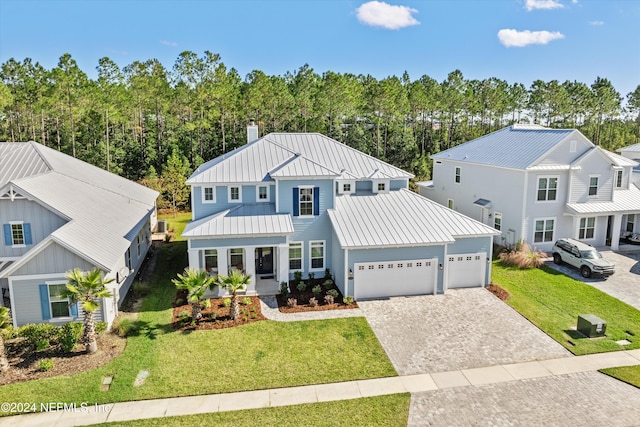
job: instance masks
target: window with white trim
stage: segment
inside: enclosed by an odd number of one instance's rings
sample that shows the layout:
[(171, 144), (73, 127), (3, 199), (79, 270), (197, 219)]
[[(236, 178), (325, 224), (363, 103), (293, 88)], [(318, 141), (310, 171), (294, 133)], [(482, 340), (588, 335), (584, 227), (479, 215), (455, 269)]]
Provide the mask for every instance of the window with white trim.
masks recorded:
[(229, 256), (230, 266), (238, 269), (239, 270), (244, 270), (244, 248), (230, 248), (229, 251)]
[(591, 196), (597, 196), (598, 188), (598, 176), (590, 176), (589, 178), (589, 182), (588, 195)]
[(325, 270), (325, 241), (309, 241), (310, 253), (310, 270)]
[(303, 242), (289, 242), (289, 269), (293, 271), (302, 270), (303, 248)]
[(589, 217), (585, 218), (580, 218), (578, 238), (581, 239), (590, 239), (594, 238), (595, 222), (595, 217)]
[(202, 189), (203, 193), (203, 197), (202, 199), (203, 203), (214, 203), (215, 201), (215, 187), (203, 187)]
[(378, 192), (382, 192), (386, 190), (386, 184), (383, 182), (381, 182), (377, 184), (377, 188)]
[(344, 183), (343, 186), (343, 193), (350, 193), (351, 191), (351, 184), (349, 183)]
[(218, 273), (218, 255), (216, 249), (208, 249), (203, 252), (205, 270), (210, 273)]
[(621, 170), (616, 170), (615, 173), (615, 187), (618, 188), (622, 188), (623, 180), (623, 171)]
[(257, 201), (260, 202), (267, 202), (270, 200), (269, 187), (270, 186), (264, 185), (259, 185), (257, 188)]
[(228, 199), (229, 203), (240, 203), (242, 200), (242, 187), (240, 186), (229, 186), (228, 189)]
[(66, 290), (66, 284), (48, 284), (49, 298), (50, 312), (52, 318), (65, 317), (70, 317), (69, 300), (60, 296), (60, 294)]
[(494, 215), (494, 228), (497, 230), (501, 231), (502, 225), (502, 213), (498, 212), (495, 212)]
[(557, 189), (558, 177), (540, 177), (538, 180), (537, 201), (555, 201), (557, 196)]
[(455, 170), (455, 183), (460, 183), (461, 181), (461, 169), (460, 167), (456, 167)]
[(447, 205), (448, 208), (453, 210), (454, 208), (454, 201), (453, 199), (449, 199), (448, 198)]
[(554, 219), (540, 219), (535, 221), (535, 225), (534, 240), (535, 243), (548, 242), (554, 241), (553, 240), (555, 221)]
[(11, 231), (12, 245), (16, 246), (25, 245), (24, 230), (24, 224), (21, 222), (11, 222)]
[(626, 231), (629, 232), (633, 232), (634, 230), (635, 214), (628, 214), (627, 217)]
[(313, 202), (314, 196), (313, 191), (314, 191), (313, 187), (299, 187), (299, 216), (313, 216), (314, 209)]

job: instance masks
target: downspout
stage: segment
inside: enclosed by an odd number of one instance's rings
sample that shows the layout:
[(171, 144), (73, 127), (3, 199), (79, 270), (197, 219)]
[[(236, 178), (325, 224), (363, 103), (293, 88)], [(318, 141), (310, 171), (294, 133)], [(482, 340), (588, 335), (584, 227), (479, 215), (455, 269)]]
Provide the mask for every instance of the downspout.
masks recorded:
[(348, 290), (349, 288), (349, 282), (348, 284), (349, 279), (348, 268), (349, 268), (348, 257), (348, 249), (344, 249), (344, 258), (345, 262), (344, 267), (344, 273), (343, 271), (344, 276), (345, 290), (345, 295), (343, 296), (348, 296), (349, 294)]
[(526, 208), (528, 196), (527, 197), (528, 191), (528, 183), (529, 171), (525, 169), (524, 174), (525, 174), (524, 179), (524, 188), (522, 204), (521, 224), (520, 235), (517, 239), (515, 243), (516, 243), (520, 240), (526, 241), (526, 238), (524, 238), (525, 230), (525, 224), (527, 215), (526, 214)]

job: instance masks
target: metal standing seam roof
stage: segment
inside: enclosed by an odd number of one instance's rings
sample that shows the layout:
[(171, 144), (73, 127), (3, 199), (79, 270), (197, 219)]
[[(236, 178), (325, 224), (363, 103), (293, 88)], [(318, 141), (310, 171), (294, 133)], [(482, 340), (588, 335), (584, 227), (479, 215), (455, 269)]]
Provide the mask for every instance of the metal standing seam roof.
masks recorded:
[(613, 161), (616, 166), (625, 167), (629, 167), (627, 166), (633, 167), (638, 166), (638, 162), (633, 160), (614, 153), (603, 149), (601, 150)]
[(362, 248), (429, 245), (451, 243), (460, 237), (492, 236), (498, 233), (495, 229), (436, 203), (406, 189), (371, 195), (346, 195), (336, 197), (336, 208), (327, 211), (331, 222), (342, 248)]
[(290, 214), (276, 214), (274, 204), (265, 204), (255, 205), (241, 205), (188, 223), (182, 235), (184, 237), (196, 238), (201, 237), (223, 237), (227, 238), (232, 236), (239, 237), (245, 236), (254, 237), (258, 235), (285, 235), (295, 232)]
[(640, 152), (640, 143), (638, 143), (630, 146), (624, 147), (618, 150), (620, 152)]
[[(54, 212), (62, 216), (69, 221), (50, 235), (53, 240), (72, 251), (90, 260), (98, 266), (108, 270), (117, 263), (129, 247), (132, 241), (150, 213), (154, 211), (158, 192), (34, 142), (26, 143), (0, 143), (0, 162), (11, 160), (8, 164), (21, 160), (25, 161), (20, 168), (12, 167), (13, 172), (9, 180), (2, 184), (12, 184), (17, 191), (34, 199)], [(28, 251), (22, 259), (30, 257)]]
[(34, 150), (32, 145), (27, 143), (5, 142), (0, 143), (0, 188), (12, 180), (45, 173), (51, 170), (49, 165), (36, 150)]
[(566, 207), (569, 214), (593, 214), (616, 213), (636, 213), (640, 212), (640, 189), (632, 184), (628, 190), (613, 190), (613, 201), (578, 203), (567, 203)]
[(410, 179), (413, 175), (391, 165), (318, 133), (271, 133), (200, 166), (187, 181), (188, 184), (207, 183), (252, 183), (270, 180), (272, 175), (276, 177), (297, 177), (338, 176), (344, 173), (359, 178), (366, 179), (377, 171), (391, 178)]
[(552, 129), (534, 125), (513, 125), (430, 156), (436, 160), (452, 160), (477, 164), (482, 164), (514, 169), (526, 169), (541, 157), (570, 135), (579, 131), (572, 129)]

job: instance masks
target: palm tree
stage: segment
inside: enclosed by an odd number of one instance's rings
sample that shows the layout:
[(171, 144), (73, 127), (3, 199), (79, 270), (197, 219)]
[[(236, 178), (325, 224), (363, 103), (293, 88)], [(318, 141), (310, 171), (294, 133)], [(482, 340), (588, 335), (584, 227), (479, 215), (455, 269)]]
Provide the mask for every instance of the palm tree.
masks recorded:
[(178, 289), (184, 289), (188, 291), (187, 300), (192, 305), (192, 318), (194, 322), (199, 321), (202, 316), (201, 313), (201, 302), (207, 289), (213, 289), (217, 284), (214, 277), (209, 275), (205, 270), (197, 270), (186, 268), (183, 274), (177, 274), (178, 278), (171, 280)]
[(242, 290), (250, 281), (251, 276), (241, 272), (240, 270), (232, 270), (228, 276), (220, 276), (218, 284), (223, 288), (232, 293), (230, 313), (230, 317), (234, 320), (240, 316), (240, 312), (238, 302), (237, 291)]
[(105, 287), (115, 279), (104, 279), (99, 268), (95, 268), (85, 275), (80, 269), (77, 268), (65, 274), (67, 279), (66, 290), (61, 293), (61, 297), (70, 299), (70, 305), (80, 303), (84, 313), (84, 330), (83, 341), (86, 347), (87, 353), (94, 353), (97, 349), (97, 345), (94, 319), (93, 314), (100, 306), (100, 299), (111, 297), (112, 293)]
[(9, 309), (5, 307), (0, 307), (0, 372), (6, 372), (9, 368), (9, 363), (5, 352), (4, 341), (2, 334), (2, 331), (8, 328), (11, 324)]

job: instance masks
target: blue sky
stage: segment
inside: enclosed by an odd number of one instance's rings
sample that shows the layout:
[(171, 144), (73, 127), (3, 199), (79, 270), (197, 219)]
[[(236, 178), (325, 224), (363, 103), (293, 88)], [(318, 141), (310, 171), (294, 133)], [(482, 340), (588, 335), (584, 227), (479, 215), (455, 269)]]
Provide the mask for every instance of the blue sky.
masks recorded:
[(243, 78), (255, 68), (275, 76), (293, 72), (307, 62), (318, 74), (328, 71), (370, 74), (379, 79), (408, 72), (413, 81), (426, 74), (441, 82), (452, 70), (459, 69), (467, 79), (500, 78), (512, 83), (520, 82), (529, 87), (533, 80), (577, 80), (591, 85), (597, 76), (609, 78), (623, 97), (640, 83), (640, 0), (403, 0), (369, 1), (335, 0), (213, 0), (209, 1), (95, 0), (0, 0), (0, 64), (12, 57), (21, 61), (28, 56), (48, 68), (55, 67), (61, 54), (69, 52), (91, 79), (96, 77), (95, 69), (99, 58), (107, 56), (123, 67), (134, 61), (158, 58), (170, 71), (181, 51), (190, 50), (201, 56), (205, 50), (220, 54), (225, 65), (236, 68)]

